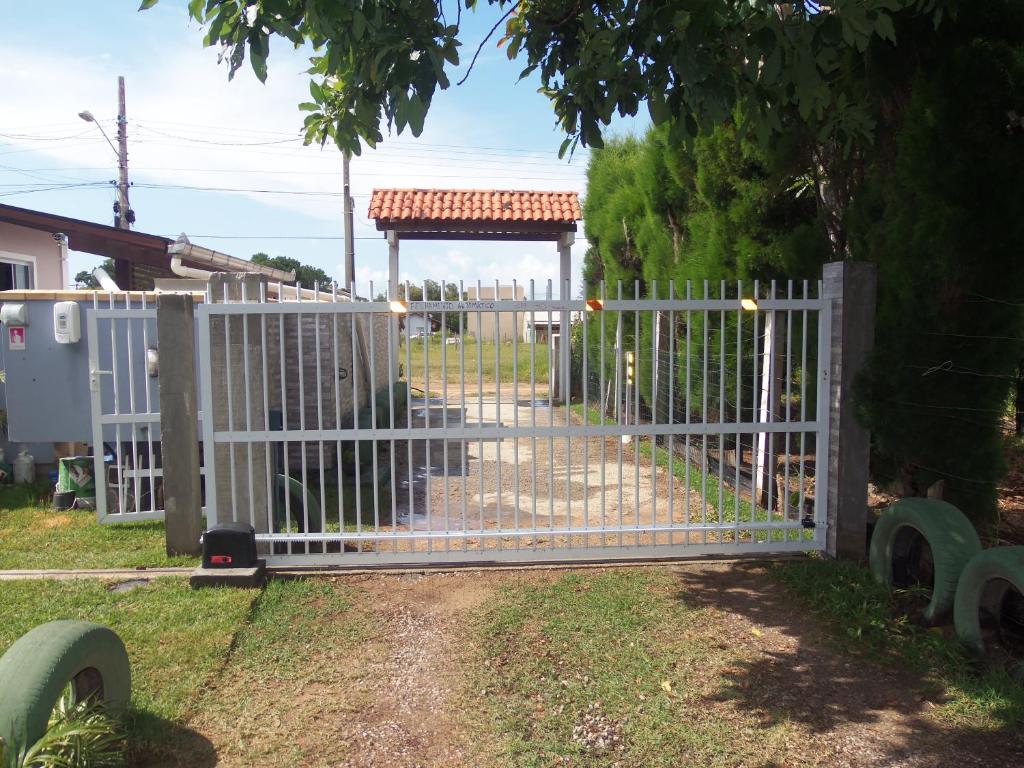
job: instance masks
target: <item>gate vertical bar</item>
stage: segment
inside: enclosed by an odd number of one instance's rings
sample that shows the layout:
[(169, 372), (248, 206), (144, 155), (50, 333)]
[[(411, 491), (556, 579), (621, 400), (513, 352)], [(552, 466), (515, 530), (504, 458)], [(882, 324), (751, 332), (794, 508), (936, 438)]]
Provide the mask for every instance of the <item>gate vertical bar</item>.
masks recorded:
[(203, 450), (203, 462), (205, 474), (205, 510), (208, 528), (220, 522), (217, 498), (218, 476), (214, 435), (214, 406), (211, 361), (210, 303), (203, 303), (198, 314), (199, 324), (200, 381), (201, 379), (203, 417), (202, 422)]
[[(96, 501), (97, 519), (101, 522), (108, 515), (107, 502), (107, 476), (104, 458), (105, 452), (104, 448), (103, 423), (102, 385), (99, 348), (100, 342), (96, 312), (87, 313), (86, 324), (88, 336), (88, 350), (92, 440), (93, 444), (93, 463), (96, 486)], [(93, 310), (99, 309), (98, 294), (93, 292)]]

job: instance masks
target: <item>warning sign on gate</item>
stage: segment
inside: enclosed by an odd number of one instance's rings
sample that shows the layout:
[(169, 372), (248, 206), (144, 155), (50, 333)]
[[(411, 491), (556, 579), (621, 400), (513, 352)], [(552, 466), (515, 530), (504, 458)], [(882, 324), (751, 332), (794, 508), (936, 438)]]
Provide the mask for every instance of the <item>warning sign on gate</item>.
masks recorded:
[(9, 339), (9, 350), (26, 350), (25, 335), (25, 327), (8, 327)]
[(461, 300), (459, 301), (413, 301), (408, 303), (408, 311), (413, 312), (436, 311), (493, 311), (498, 307), (494, 300)]

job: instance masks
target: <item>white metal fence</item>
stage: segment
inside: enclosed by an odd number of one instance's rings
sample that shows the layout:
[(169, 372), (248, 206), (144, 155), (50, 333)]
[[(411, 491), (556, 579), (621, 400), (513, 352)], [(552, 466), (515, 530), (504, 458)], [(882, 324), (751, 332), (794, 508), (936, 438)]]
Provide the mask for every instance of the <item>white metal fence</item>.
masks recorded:
[(97, 295), (86, 315), (89, 364), (89, 379), (97, 514), (100, 523), (112, 523), (164, 519), (161, 459), (159, 390), (153, 367), (157, 340), (155, 303), (145, 293)]
[[(334, 301), (204, 303), (198, 310), (203, 437), (207, 484), (207, 523), (248, 520), (272, 564), (388, 564), (440, 562), (595, 560), (776, 552), (824, 548), (827, 487), (830, 306), (817, 285), (722, 284), (683, 287), (617, 286), (612, 297), (602, 284), (578, 300), (538, 298), (531, 282), (525, 300), (469, 301)], [(536, 317), (548, 318), (547, 333), (524, 333), (507, 342), (497, 337), (500, 322), (481, 322), (490, 314), (511, 314), (513, 328), (537, 328)], [(563, 342), (571, 346), (572, 368), (561, 379)]]

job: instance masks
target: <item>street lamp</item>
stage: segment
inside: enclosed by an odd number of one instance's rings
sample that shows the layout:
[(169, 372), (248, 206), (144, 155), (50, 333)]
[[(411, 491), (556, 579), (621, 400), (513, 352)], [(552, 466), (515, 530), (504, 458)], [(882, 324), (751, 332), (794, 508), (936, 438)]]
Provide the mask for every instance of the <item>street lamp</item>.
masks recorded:
[(129, 229), (135, 218), (134, 212), (130, 208), (128, 197), (127, 147), (124, 86), (123, 76), (119, 78), (118, 146), (114, 144), (92, 112), (87, 109), (78, 113), (81, 120), (95, 124), (108, 144), (114, 152), (118, 159), (119, 178), (118, 183), (118, 199), (114, 206), (114, 226), (123, 229)]
[(78, 116), (86, 122), (94, 123), (108, 143), (113, 151), (120, 157), (117, 149), (104, 130), (101, 125), (90, 111), (86, 110), (78, 113)]

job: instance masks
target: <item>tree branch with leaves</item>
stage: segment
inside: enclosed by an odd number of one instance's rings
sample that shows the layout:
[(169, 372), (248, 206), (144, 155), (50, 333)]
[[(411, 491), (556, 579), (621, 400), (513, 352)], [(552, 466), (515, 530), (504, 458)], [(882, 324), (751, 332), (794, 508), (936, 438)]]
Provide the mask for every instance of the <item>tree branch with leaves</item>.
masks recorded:
[[(358, 154), (362, 144), (373, 147), (384, 139), (384, 130), (420, 134), (437, 91), (451, 88), (450, 71), (459, 66), (464, 34), (462, 11), (494, 6), (506, 28), (498, 42), (511, 60), (524, 60), (521, 80), (537, 74), (565, 136), (561, 154), (579, 145), (602, 146), (602, 131), (615, 116), (636, 115), (644, 101), (655, 125), (670, 124), (674, 138), (687, 141), (730, 118), (738, 109), (742, 130), (765, 136), (782, 130), (779, 110), (795, 109), (822, 141), (834, 141), (847, 153), (872, 139), (874, 124), (869, 108), (837, 76), (850, 50), (864, 51), (875, 38), (896, 42), (895, 15), (916, 13), (938, 25), (957, 0), (837, 0), (825, 6), (814, 2), (775, 3), (758, 0), (615, 1), (584, 3), (562, 0), (462, 0), (455, 23), (447, 23), (440, 3), (423, 0), (191, 0), (188, 13), (205, 28), (205, 45), (218, 46), (232, 78), (247, 60), (261, 82), (267, 78), (271, 39), (278, 36), (295, 46), (312, 45), (310, 100), (299, 106), (305, 111), (304, 134), (306, 143), (335, 142), (339, 148)], [(152, 7), (158, 0), (143, 0), (141, 9)]]

